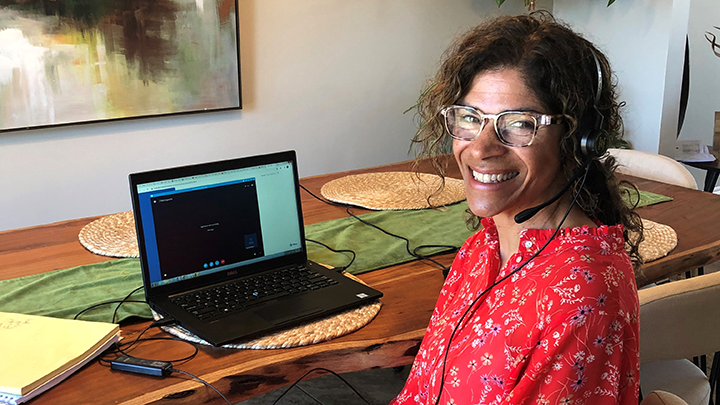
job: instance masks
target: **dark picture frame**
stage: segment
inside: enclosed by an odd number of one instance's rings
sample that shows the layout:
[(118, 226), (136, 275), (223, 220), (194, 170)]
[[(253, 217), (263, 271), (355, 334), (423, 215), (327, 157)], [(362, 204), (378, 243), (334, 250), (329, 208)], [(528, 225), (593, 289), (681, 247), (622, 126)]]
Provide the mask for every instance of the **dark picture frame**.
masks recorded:
[(237, 0), (0, 0), (0, 132), (144, 117), (242, 108)]

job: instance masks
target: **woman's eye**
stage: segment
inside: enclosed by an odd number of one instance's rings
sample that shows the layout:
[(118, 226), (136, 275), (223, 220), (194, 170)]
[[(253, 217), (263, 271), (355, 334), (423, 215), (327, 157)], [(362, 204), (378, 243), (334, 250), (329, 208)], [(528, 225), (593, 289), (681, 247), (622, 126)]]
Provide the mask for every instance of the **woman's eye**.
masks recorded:
[(463, 115), (460, 115), (460, 121), (461, 123), (466, 125), (471, 124), (479, 124), (480, 122), (480, 118), (473, 115), (467, 114)]
[(506, 119), (505, 126), (508, 130), (515, 131), (533, 131), (535, 126), (534, 122), (530, 119), (522, 118), (515, 119), (507, 120)]

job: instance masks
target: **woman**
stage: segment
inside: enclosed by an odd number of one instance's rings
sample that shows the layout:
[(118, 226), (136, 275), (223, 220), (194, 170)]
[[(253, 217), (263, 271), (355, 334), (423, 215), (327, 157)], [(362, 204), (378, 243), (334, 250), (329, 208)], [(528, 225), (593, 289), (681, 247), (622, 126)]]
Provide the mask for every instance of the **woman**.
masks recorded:
[[(475, 219), (481, 219), (482, 229), (466, 241), (454, 260), (405, 387), (391, 404), (561, 404), (638, 403), (639, 381), (639, 312), (633, 265), (640, 265), (637, 248), (642, 233), (640, 218), (623, 204), (612, 158), (583, 152), (580, 137), (621, 137), (619, 110), (607, 60), (593, 45), (544, 13), (530, 16), (502, 17), (479, 26), (462, 37), (448, 52), (435, 80), (419, 101), (418, 110), (423, 122), (416, 139), (427, 156), (439, 156), (451, 141), (453, 153), (462, 173), (469, 207)], [(549, 205), (523, 221), (515, 219), (518, 213), (549, 201)], [(628, 229), (641, 235), (629, 241), (630, 256), (625, 249)], [(561, 192), (568, 183), (571, 191)]]

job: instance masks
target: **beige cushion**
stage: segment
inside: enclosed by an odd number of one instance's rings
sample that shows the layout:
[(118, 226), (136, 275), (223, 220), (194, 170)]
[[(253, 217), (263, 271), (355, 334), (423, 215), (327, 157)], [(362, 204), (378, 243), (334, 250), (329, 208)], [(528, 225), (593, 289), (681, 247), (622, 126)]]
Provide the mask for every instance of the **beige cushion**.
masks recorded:
[[(675, 360), (651, 362), (641, 364), (640, 380), (642, 392), (650, 392), (658, 390), (666, 391), (676, 395), (681, 398), (689, 405), (708, 405), (710, 396), (710, 385), (708, 380), (704, 373), (689, 360), (684, 359), (680, 360)], [(672, 403), (684, 403), (682, 402), (669, 402)], [(645, 405), (645, 400), (641, 403)]]
[(697, 185), (694, 178), (687, 168), (680, 163), (666, 156), (641, 151), (625, 149), (616, 149), (612, 148), (607, 151), (617, 160), (619, 173), (626, 174), (675, 185), (688, 188), (697, 189)]
[(677, 396), (671, 393), (663, 391), (654, 391), (644, 397), (640, 405), (687, 405), (687, 403)]
[(671, 282), (638, 291), (640, 307), (640, 349), (641, 363), (660, 360), (682, 359), (715, 352), (720, 350), (720, 271), (688, 279)]

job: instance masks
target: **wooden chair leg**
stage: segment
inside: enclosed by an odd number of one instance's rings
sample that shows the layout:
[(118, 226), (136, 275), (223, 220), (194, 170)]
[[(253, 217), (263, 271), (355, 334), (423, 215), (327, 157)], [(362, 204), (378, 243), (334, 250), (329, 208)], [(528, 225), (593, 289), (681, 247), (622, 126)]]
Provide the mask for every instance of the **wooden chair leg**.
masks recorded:
[(718, 389), (718, 373), (720, 370), (720, 352), (716, 352), (713, 357), (713, 361), (710, 372), (709, 379), (711, 389), (710, 398), (710, 405), (714, 405), (714, 398), (713, 400), (714, 395), (717, 395)]

